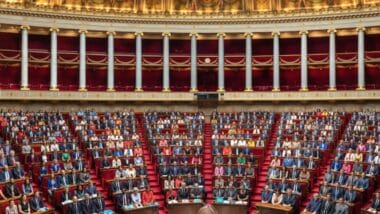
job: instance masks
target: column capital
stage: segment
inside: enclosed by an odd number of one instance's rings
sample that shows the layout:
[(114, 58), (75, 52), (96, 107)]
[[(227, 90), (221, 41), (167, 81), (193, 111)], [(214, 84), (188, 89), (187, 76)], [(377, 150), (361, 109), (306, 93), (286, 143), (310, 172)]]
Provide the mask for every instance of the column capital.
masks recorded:
[(169, 32), (163, 32), (162, 35), (163, 37), (167, 36), (170, 37), (171, 35), (171, 33)]
[(336, 29), (332, 28), (333, 29), (329, 29), (326, 31), (330, 34), (331, 33), (336, 33), (338, 31)]
[(252, 37), (253, 37), (253, 33), (251, 32), (246, 32), (245, 34), (244, 32), (244, 37), (249, 37), (247, 36)]
[(49, 29), (50, 32), (54, 32), (58, 33), (59, 31), (59, 29), (57, 28), (53, 27)]
[(280, 36), (282, 34), (278, 31), (274, 31), (274, 33), (273, 31), (271, 35), (274, 36)]
[(143, 36), (145, 34), (142, 32), (135, 32), (134, 35), (137, 36)]
[(308, 35), (308, 31), (307, 30), (303, 30), (299, 32), (299, 35)]
[(224, 33), (217, 33), (217, 37), (225, 37), (227, 35)]
[(86, 34), (89, 32), (85, 29), (81, 29), (77, 31), (79, 32), (77, 33), (81, 34), (83, 33)]
[(357, 27), (356, 30), (356, 32), (360, 32), (361, 31), (365, 32), (366, 30), (366, 28), (364, 27)]
[(114, 31), (108, 31), (106, 32), (107, 36), (111, 36), (109, 35), (115, 36), (116, 34), (116, 32)]
[(30, 26), (28, 25), (21, 25), (20, 28), (20, 30), (30, 30)]
[(189, 35), (190, 37), (195, 36), (196, 38), (199, 37), (199, 34), (195, 32), (193, 32), (189, 33)]

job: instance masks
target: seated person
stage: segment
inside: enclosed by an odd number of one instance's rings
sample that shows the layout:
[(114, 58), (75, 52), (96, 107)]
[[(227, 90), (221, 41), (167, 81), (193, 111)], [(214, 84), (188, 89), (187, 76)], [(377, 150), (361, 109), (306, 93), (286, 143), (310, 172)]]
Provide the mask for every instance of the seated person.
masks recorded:
[(21, 179), (25, 178), (25, 174), (24, 171), (20, 165), (20, 162), (15, 162), (15, 166), (12, 171), (13, 173), (13, 178), (16, 179)]
[(85, 213), (81, 203), (79, 203), (78, 198), (75, 196), (74, 195), (72, 201), (74, 202), (70, 204), (68, 208), (68, 213), (76, 213), (80, 214), (81, 213)]
[(93, 213), (94, 206), (92, 202), (91, 197), (88, 193), (85, 193), (85, 195), (84, 199), (80, 202), (82, 207), (82, 211), (85, 213)]
[(65, 170), (62, 170), (61, 173), (62, 174), (58, 176), (57, 181), (60, 187), (64, 187), (70, 185), (69, 177), (66, 173)]
[(59, 184), (56, 178), (55, 177), (54, 173), (52, 172), (49, 179), (47, 183), (48, 192), (51, 196), (53, 193), (53, 191), (59, 187)]
[(335, 203), (332, 198), (332, 196), (329, 192), (323, 201), (322, 200), (320, 211), (323, 214), (333, 214), (334, 212), (335, 207)]
[(13, 199), (8, 203), (10, 204), (6, 207), (5, 212), (7, 214), (18, 214), (18, 210), (14, 200)]
[(169, 189), (166, 193), (166, 200), (167, 202), (176, 201), (177, 199), (177, 193), (174, 189), (173, 191), (173, 188), (169, 188)]
[(26, 195), (22, 195), (20, 200), (18, 204), (18, 210), (20, 214), (27, 214), (31, 213), (31, 210), (30, 203)]
[(46, 208), (40, 195), (39, 191), (36, 191), (34, 195), (30, 200), (31, 211), (32, 210), (34, 212), (46, 210)]
[(370, 164), (369, 166), (368, 164), (366, 171), (366, 175), (371, 176), (375, 176), (379, 174), (379, 169), (377, 165), (374, 165), (376, 164), (372, 161)]
[(288, 188), (286, 193), (283, 197), (283, 199), (281, 204), (285, 206), (289, 206), (293, 207), (295, 206), (297, 201), (296, 196), (292, 194), (292, 189)]
[(354, 203), (356, 199), (356, 194), (357, 194), (355, 190), (353, 190), (353, 186), (348, 186), (348, 188), (345, 192), (344, 197), (343, 197), (345, 202), (348, 203)]
[(237, 200), (243, 202), (247, 202), (249, 197), (248, 192), (248, 191), (244, 186), (240, 186), (240, 188), (237, 194)]
[(370, 208), (368, 210), (369, 212), (376, 213), (380, 211), (380, 193), (378, 193), (380, 192), (376, 193), (375, 198), (373, 198)]
[(213, 198), (217, 200), (221, 198), (222, 200), (224, 197), (224, 190), (225, 189), (221, 188), (220, 184), (215, 183), (215, 187), (213, 189)]
[(54, 159), (53, 163), (50, 167), (50, 171), (54, 173), (59, 173), (61, 169), (61, 168), (60, 164), (59, 164), (57, 159)]
[(78, 185), (75, 191), (74, 190), (74, 195), (79, 199), (80, 199), (84, 198), (85, 192), (82, 185)]
[(276, 190), (273, 194), (271, 198), (271, 201), (272, 205), (281, 205), (283, 198), (283, 197), (282, 193), (278, 190)]
[(0, 181), (3, 182), (9, 182), (13, 177), (13, 173), (9, 169), (7, 165), (5, 165), (3, 170), (1, 174), (0, 175)]
[(147, 186), (147, 188), (145, 190), (142, 194), (142, 201), (145, 206), (149, 205), (153, 205), (155, 202), (155, 197), (153, 192), (150, 188), (150, 186)]
[(69, 188), (67, 187), (66, 186), (63, 193), (62, 191), (61, 198), (61, 203), (71, 200), (71, 193), (69, 192)]
[(306, 207), (304, 211), (306, 212), (307, 211), (313, 213), (318, 213), (321, 207), (322, 203), (321, 199), (320, 198), (318, 193), (315, 193), (313, 196), (313, 197)]
[(369, 185), (369, 182), (368, 178), (365, 177), (365, 173), (364, 172), (360, 175), (362, 176), (358, 179), (357, 180), (355, 186), (357, 188), (364, 189), (364, 190), (368, 189)]
[(345, 205), (343, 198), (338, 198), (340, 199), (336, 200), (335, 209), (335, 213), (349, 213), (349, 207), (346, 203)]
[(5, 186), (5, 195), (7, 198), (16, 197), (21, 195), (21, 193), (18, 187), (15, 183), (13, 178), (11, 178), (10, 182), (8, 182)]
[(34, 194), (33, 189), (33, 188), (32, 184), (31, 184), (29, 179), (25, 179), (24, 183), (22, 185), (22, 190), (23, 194), (28, 195), (32, 195)]
[(117, 195), (117, 207), (119, 211), (121, 211), (123, 207), (128, 206), (131, 204), (131, 200), (130, 195), (127, 190), (124, 190), (122, 193)]
[(203, 188), (199, 187), (199, 184), (197, 183), (196, 182), (190, 191), (190, 198), (193, 199), (203, 199), (204, 195), (204, 193)]
[(185, 200), (189, 199), (190, 195), (189, 189), (185, 187), (187, 186), (186, 185), (184, 181), (183, 183), (182, 181), (181, 186), (178, 190), (177, 192), (178, 198), (178, 200)]
[(225, 190), (225, 194), (224, 198), (227, 200), (231, 201), (235, 201), (236, 200), (237, 192), (235, 187), (234, 187), (232, 183), (231, 182)]
[(139, 188), (134, 188), (133, 191), (133, 193), (131, 193), (131, 201), (134, 207), (140, 207), (144, 206), (142, 204), (141, 194), (138, 189)]
[(80, 181), (79, 176), (76, 171), (74, 168), (69, 176), (69, 178), (70, 184), (75, 185), (80, 184)]
[(98, 192), (96, 188), (96, 185), (92, 182), (90, 181), (88, 185), (85, 190), (85, 192), (91, 196), (99, 194), (98, 193)]
[(93, 206), (94, 204), (93, 209), (94, 209), (93, 212), (98, 213), (103, 213), (105, 209), (105, 204), (104, 200), (100, 195), (99, 193), (97, 197), (93, 199)]

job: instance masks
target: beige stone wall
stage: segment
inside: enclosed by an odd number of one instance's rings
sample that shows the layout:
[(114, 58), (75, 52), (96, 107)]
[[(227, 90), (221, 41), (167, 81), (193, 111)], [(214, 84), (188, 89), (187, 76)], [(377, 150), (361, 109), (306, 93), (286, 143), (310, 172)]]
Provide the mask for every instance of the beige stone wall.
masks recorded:
[(380, 101), (356, 102), (309, 102), (305, 103), (295, 102), (281, 102), (277, 103), (267, 102), (230, 102), (208, 103), (197, 103), (183, 102), (185, 103), (175, 102), (167, 103), (161, 102), (157, 103), (149, 102), (150, 103), (142, 102), (138, 103), (134, 102), (47, 102), (43, 101), (35, 102), (11, 101), (0, 101), (0, 109), (7, 110), (9, 109), (13, 111), (22, 110), (36, 111), (41, 110), (53, 111), (58, 110), (67, 112), (68, 111), (76, 111), (80, 109), (94, 109), (97, 111), (113, 111), (134, 109), (134, 111), (139, 112), (151, 110), (160, 111), (184, 111), (193, 112), (198, 110), (207, 113), (207, 114), (216, 109), (219, 111), (229, 112), (238, 111), (262, 111), (260, 110), (281, 112), (282, 111), (312, 111), (318, 109), (325, 109), (329, 111), (361, 111), (365, 110), (380, 111)]

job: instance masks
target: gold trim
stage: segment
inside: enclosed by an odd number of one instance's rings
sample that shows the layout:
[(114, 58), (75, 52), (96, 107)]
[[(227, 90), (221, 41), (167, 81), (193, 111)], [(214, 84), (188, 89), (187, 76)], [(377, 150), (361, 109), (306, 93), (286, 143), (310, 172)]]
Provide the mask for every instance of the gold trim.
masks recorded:
[(253, 92), (253, 89), (251, 88), (247, 88), (243, 91), (246, 92)]
[(191, 88), (189, 92), (194, 93), (198, 92), (198, 89), (196, 88)]
[(224, 37), (222, 38), (226, 37), (226, 34), (225, 33), (218, 33), (215, 35), (219, 38), (220, 37)]
[(145, 91), (141, 88), (135, 88), (135, 90), (133, 91), (137, 92), (141, 92)]
[(307, 30), (303, 30), (299, 32), (299, 35), (308, 35), (308, 31)]
[(142, 32), (135, 32), (134, 35), (137, 36), (142, 36), (140, 37), (144, 36), (144, 33)]
[(281, 91), (280, 88), (274, 88), (273, 87), (272, 92), (280, 92)]
[(219, 88), (218, 87), (217, 92), (225, 92), (225, 89), (223, 88)]
[(81, 92), (86, 92), (89, 91), (85, 88), (79, 88), (78, 91)]
[(79, 32), (77, 33), (81, 34), (82, 33), (87, 34), (88, 32), (88, 31), (84, 29), (81, 29), (77, 31)]
[(171, 33), (169, 32), (163, 32), (162, 35), (163, 37), (167, 36), (170, 37), (171, 35)]
[(170, 88), (165, 88), (161, 90), (163, 91), (161, 92), (171, 92)]
[(116, 32), (114, 31), (107, 31), (106, 33), (108, 36), (111, 35), (115, 36), (116, 34)]
[(27, 86), (21, 86), (20, 91), (28, 91), (31, 89)]
[(365, 91), (367, 89), (363, 86), (358, 86), (360, 87), (356, 88), (356, 91)]
[(337, 31), (337, 30), (333, 28), (334, 29), (329, 29), (328, 28), (327, 33), (331, 34), (329, 33), (336, 33)]
[(109, 92), (113, 92), (117, 91), (113, 88), (107, 88), (107, 90), (105, 91)]
[(48, 30), (51, 32), (57, 32), (58, 33), (60, 31), (59, 28), (53, 28), (53, 27)]
[(329, 86), (328, 91), (337, 91), (337, 88), (335, 87), (330, 87)]
[(302, 88), (298, 90), (301, 92), (306, 92), (310, 90), (307, 88)]
[(245, 34), (244, 32), (244, 37), (250, 36), (248, 37), (252, 37), (255, 35), (251, 32), (246, 32)]
[(30, 26), (28, 25), (21, 25), (20, 28), (20, 30), (30, 30)]
[(362, 31), (365, 32), (366, 30), (366, 28), (364, 27), (357, 27), (356, 30), (356, 32)]
[(52, 87), (48, 90), (51, 91), (59, 91), (59, 87), (58, 89), (55, 85), (54, 87)]
[(194, 32), (191, 32), (189, 35), (189, 37), (195, 36), (196, 38), (199, 37), (199, 34)]
[(278, 31), (273, 32), (271, 34), (273, 38), (275, 35), (276, 35), (280, 37), (281, 33)]

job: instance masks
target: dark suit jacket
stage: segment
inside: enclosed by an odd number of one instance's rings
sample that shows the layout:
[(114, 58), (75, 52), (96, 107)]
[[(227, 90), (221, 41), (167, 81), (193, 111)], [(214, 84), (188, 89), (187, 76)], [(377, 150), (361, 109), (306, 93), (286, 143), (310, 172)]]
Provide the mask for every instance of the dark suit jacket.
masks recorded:
[(335, 202), (331, 200), (331, 202), (330, 200), (328, 204), (326, 200), (325, 199), (322, 203), (322, 205), (320, 210), (320, 214), (333, 214), (335, 210)]
[(12, 187), (13, 185), (13, 191), (15, 196), (16, 196), (20, 195), (20, 191), (17, 185), (15, 184), (7, 183), (5, 187), (5, 194), (8, 198), (11, 197), (12, 197)]
[(69, 192), (68, 191), (67, 196), (66, 198), (66, 194), (64, 191), (61, 196), (61, 202), (63, 202), (67, 200), (71, 200), (71, 193)]
[(68, 213), (73, 214), (86, 214), (86, 212), (84, 212), (84, 209), (82, 205), (80, 204), (82, 203), (77, 203), (77, 205), (76, 207), (74, 203), (72, 203), (68, 208)]
[(31, 197), (30, 204), (32, 211), (39, 211), (37, 210), (46, 206), (44, 204), (41, 197), (37, 198), (33, 197), (32, 199)]
[[(93, 199), (93, 204), (94, 212), (99, 213), (99, 212), (103, 212), (105, 208), (105, 203), (103, 198), (97, 198)], [(99, 202), (100, 199), (100, 204)]]
[(88, 199), (88, 200), (85, 199), (82, 201), (81, 202), (82, 209), (84, 213), (93, 213), (94, 208), (93, 204), (92, 199)]

